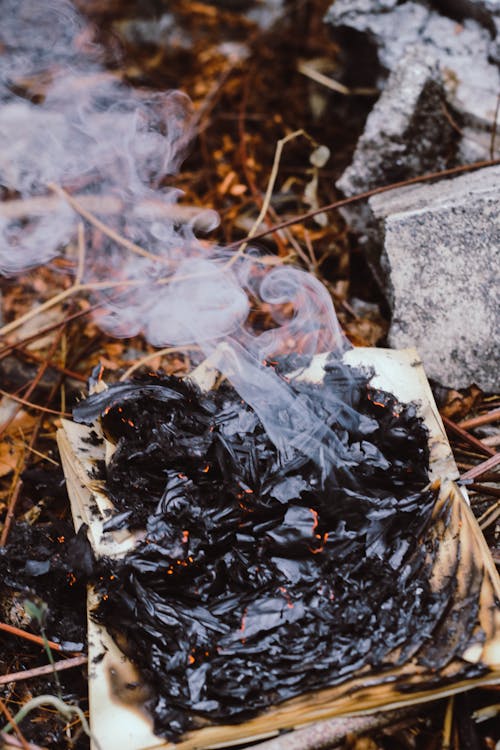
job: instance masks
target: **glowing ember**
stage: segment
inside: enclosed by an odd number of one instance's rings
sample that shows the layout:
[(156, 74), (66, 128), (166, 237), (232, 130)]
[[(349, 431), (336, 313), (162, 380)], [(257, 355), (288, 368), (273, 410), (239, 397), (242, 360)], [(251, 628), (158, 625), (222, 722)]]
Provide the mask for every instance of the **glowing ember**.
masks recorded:
[[(429, 551), (419, 540), (433, 507), (434, 495), (421, 489), (427, 484), (428, 437), (412, 406), (400, 406), (391, 395), (366, 389), (367, 376), (354, 370), (346, 372), (334, 360), (326, 365), (325, 385), (318, 387), (291, 381), (291, 394), (329, 428), (317, 438), (318, 455), (315, 461), (298, 449), (279, 453), (254, 412), (227, 383), (205, 395), (185, 381), (163, 376), (139, 378), (135, 383), (121, 383), (80, 403), (74, 414), (77, 420), (90, 421), (100, 414), (105, 434), (116, 446), (104, 477), (109, 495), (126, 525), (146, 529), (147, 539), (121, 561), (109, 562), (99, 590), (109, 598), (102, 602), (97, 616), (111, 629), (121, 631), (155, 691), (154, 712), (156, 731), (173, 738), (197, 724), (199, 716), (215, 721), (240, 721), (271, 703), (347, 679), (361, 664), (384, 665), (384, 658), (398, 645), (412, 649), (440, 616), (440, 600), (429, 588), (423, 564)], [(333, 443), (341, 447), (341, 458), (329, 456)], [(122, 422), (122, 417), (135, 423), (134, 431)]]

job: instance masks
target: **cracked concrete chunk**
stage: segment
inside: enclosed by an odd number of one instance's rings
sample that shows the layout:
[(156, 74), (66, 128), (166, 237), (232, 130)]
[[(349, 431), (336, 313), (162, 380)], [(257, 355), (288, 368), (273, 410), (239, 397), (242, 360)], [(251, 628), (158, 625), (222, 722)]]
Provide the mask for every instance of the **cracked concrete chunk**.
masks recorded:
[(337, 183), (337, 187), (346, 195), (351, 195), (371, 187), (385, 184), (429, 171), (445, 168), (454, 136), (454, 131), (443, 111), (442, 105), (444, 98), (442, 83), (435, 57), (421, 45), (406, 53), (390, 77), (382, 94), (369, 115), (362, 135), (359, 140), (351, 163)]
[[(490, 128), (493, 120), (498, 92), (500, 88), (500, 72), (497, 66), (491, 63), (492, 50), (499, 39), (494, 40), (500, 17), (487, 0), (482, 3), (482, 7), (467, 13), (471, 16), (460, 23), (416, 2), (404, 2), (399, 4), (378, 2), (369, 3), (364, 0), (337, 0), (326, 15), (326, 20), (337, 29), (351, 29), (366, 35), (367, 40), (376, 46), (380, 65), (390, 72), (398, 64), (408, 48), (416, 44), (424, 44), (439, 61), (449, 102), (464, 118), (468, 123), (486, 129)], [(474, 5), (471, 0), (463, 8)]]
[(500, 88), (500, 70), (488, 61), (488, 52), (491, 40), (490, 33), (475, 21), (466, 19), (461, 25), (450, 19), (431, 13), (422, 36), (422, 42), (436, 50), (449, 102), (454, 109), (459, 112), (468, 123), (486, 129), (490, 129), (494, 119), (498, 92)]
[(397, 64), (409, 46), (418, 43), (420, 32), (429, 16), (429, 10), (417, 2), (408, 2), (401, 6), (394, 0), (383, 1), (359, 0), (337, 0), (329, 10), (324, 20), (337, 28), (348, 28), (367, 35), (368, 39), (377, 47), (379, 62), (386, 71), (391, 71)]
[(381, 225), (384, 237), (384, 251), (391, 288), (393, 314), (389, 337), (389, 344), (395, 348), (414, 346), (418, 348), (429, 376), (451, 387), (465, 387), (474, 382), (483, 389), (493, 391), (500, 387), (500, 293), (498, 283), (500, 268), (500, 167), (493, 167), (430, 185), (415, 186), (373, 197), (370, 201), (371, 208)]
[[(351, 165), (346, 169), (336, 185), (345, 195), (350, 196), (368, 189), (447, 167), (456, 135), (443, 110), (444, 91), (435, 58), (425, 49), (420, 46), (408, 51), (389, 78), (385, 89), (369, 115), (363, 133), (358, 142)], [(343, 208), (341, 212), (352, 230), (360, 233), (360, 244), (364, 249), (373, 274), (380, 286), (385, 286), (384, 273), (379, 264), (380, 238), (368, 205), (362, 203)]]

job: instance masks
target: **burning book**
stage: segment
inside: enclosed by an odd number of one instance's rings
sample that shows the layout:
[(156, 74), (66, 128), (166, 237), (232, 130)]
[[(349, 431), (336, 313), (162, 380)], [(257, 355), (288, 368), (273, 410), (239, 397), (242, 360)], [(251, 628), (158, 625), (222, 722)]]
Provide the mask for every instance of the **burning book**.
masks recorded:
[(365, 349), (346, 352), (342, 362), (328, 355), (315, 356), (302, 368), (279, 367), (276, 374), (291, 392), (298, 410), (277, 417), (293, 437), (280, 443), (230, 384), (219, 381), (215, 354), (184, 380), (152, 373), (129, 382), (99, 388), (75, 409), (75, 422), (64, 422), (59, 442), (76, 528), (86, 532), (97, 557), (98, 576), (89, 596), (89, 687), (91, 722), (95, 747), (137, 749), (169, 747), (194, 748), (247, 741), (328, 717), (432, 699), (500, 678), (498, 602), (500, 583), (487, 546), (463, 495), (452, 482), (458, 474), (417, 353)]

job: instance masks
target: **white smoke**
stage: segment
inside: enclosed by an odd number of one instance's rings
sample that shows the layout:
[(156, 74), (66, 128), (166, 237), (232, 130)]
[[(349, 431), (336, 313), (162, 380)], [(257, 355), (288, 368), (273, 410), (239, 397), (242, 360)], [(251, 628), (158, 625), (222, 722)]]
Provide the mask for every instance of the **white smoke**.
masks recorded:
[[(255, 408), (282, 454), (298, 448), (313, 458), (326, 451), (331, 455), (325, 465), (348, 460), (342, 445), (277, 374), (263, 363), (274, 354), (295, 349), (310, 355), (324, 350), (340, 353), (348, 346), (338, 323), (329, 292), (314, 276), (295, 268), (283, 266), (267, 270), (259, 261), (258, 252), (250, 247), (234, 264), (227, 250), (197, 240), (192, 224), (139, 216), (135, 210), (139, 201), (150, 200), (172, 208), (179, 195), (177, 190), (161, 186), (164, 177), (178, 170), (192, 133), (193, 112), (189, 98), (178, 90), (152, 95), (133, 89), (100, 66), (98, 48), (93, 44), (88, 25), (65, 0), (38, 9), (32, 0), (4, 0), (8, 21), (0, 28), (0, 98), (0, 138), (5, 147), (0, 156), (0, 185), (9, 196), (24, 199), (46, 194), (50, 182), (76, 193), (93, 197), (119, 196), (124, 210), (105, 219), (112, 229), (153, 254), (148, 257), (138, 256), (94, 228), (89, 227), (84, 282), (112, 281), (113, 288), (93, 293), (103, 308), (97, 322), (110, 336), (129, 337), (141, 333), (155, 346), (181, 346), (197, 342), (205, 355), (220, 351), (218, 364), (245, 400)], [(46, 262), (63, 251), (75, 233), (78, 216), (62, 199), (55, 210), (20, 221), (0, 215), (0, 272), (10, 275)], [(274, 316), (275, 328), (256, 334), (248, 324), (251, 299), (266, 303)], [(36, 103), (17, 93), (24, 78), (45, 73), (44, 95)]]

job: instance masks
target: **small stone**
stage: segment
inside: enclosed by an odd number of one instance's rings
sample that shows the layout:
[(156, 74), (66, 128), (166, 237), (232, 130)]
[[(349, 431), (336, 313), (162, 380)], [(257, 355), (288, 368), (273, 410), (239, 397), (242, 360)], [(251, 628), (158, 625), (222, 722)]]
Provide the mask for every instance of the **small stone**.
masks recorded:
[(417, 347), (430, 377), (449, 387), (462, 388), (474, 382), (485, 391), (496, 391), (500, 386), (498, 355), (500, 348), (500, 294), (498, 286), (498, 274), (500, 266), (500, 167), (496, 166), (429, 185), (414, 186), (372, 197), (370, 207), (381, 226), (384, 238), (384, 255), (390, 287), (389, 291), (393, 312), (389, 338), (390, 346), (400, 348), (411, 346)]

